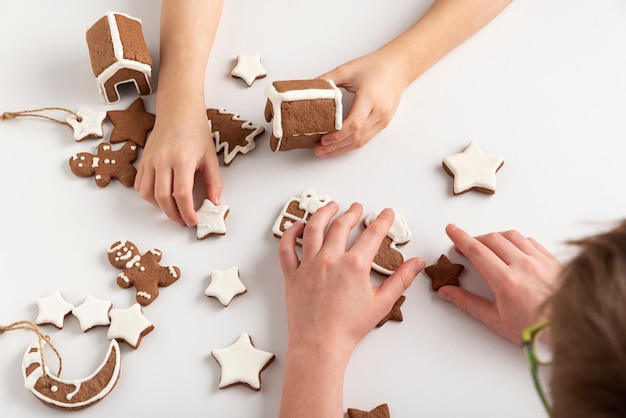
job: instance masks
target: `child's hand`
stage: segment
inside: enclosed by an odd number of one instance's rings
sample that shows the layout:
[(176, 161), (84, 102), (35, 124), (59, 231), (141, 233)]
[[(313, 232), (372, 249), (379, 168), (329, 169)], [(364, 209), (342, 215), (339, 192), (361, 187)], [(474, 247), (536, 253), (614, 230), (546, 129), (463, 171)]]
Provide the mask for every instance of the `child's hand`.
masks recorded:
[(456, 286), (444, 286), (439, 289), (438, 296), (455, 304), (458, 308), (481, 321), (494, 331), (517, 344), (521, 343), (520, 336), (523, 329), (538, 321), (545, 313), (540, 312), (541, 305), (555, 288), (562, 264), (541, 245), (531, 238), (526, 238), (516, 231), (492, 233), (473, 238), (463, 230), (453, 225), (447, 225), (446, 232), (454, 244), (457, 251), (468, 259), (485, 280), (495, 296), (493, 301)]
[(183, 225), (194, 226), (197, 222), (193, 198), (193, 188), (196, 171), (200, 171), (205, 184), (206, 198), (219, 205), (223, 186), (214, 144), (204, 107), (196, 111), (190, 111), (177, 117), (178, 113), (157, 115), (155, 126), (145, 146), (135, 182), (135, 187), (144, 199), (163, 210), (170, 219)]
[[(422, 259), (412, 259), (407, 261), (378, 287), (373, 287), (370, 280), (371, 264), (382, 240), (387, 233), (394, 219), (394, 213), (389, 209), (382, 211), (376, 221), (369, 225), (349, 249), (348, 242), (351, 230), (361, 222), (362, 206), (356, 203), (331, 223), (326, 234), (324, 233), (331, 219), (338, 212), (338, 204), (331, 202), (316, 212), (305, 226), (298, 222), (285, 232), (279, 246), (280, 260), (285, 279), (289, 333), (289, 349), (320, 350), (324, 352), (330, 349), (347, 361), (354, 347), (391, 309), (394, 303), (410, 285), (425, 265)], [(304, 230), (301, 261), (295, 251), (296, 239)]]
[(323, 136), (320, 143), (315, 148), (315, 155), (322, 157), (326, 157), (343, 153), (357, 149), (363, 146), (390, 123), (397, 109), (404, 89), (408, 83), (400, 76), (401, 70), (399, 64), (390, 57), (385, 57), (386, 52), (379, 50), (346, 63), (325, 74), (321, 75), (320, 78), (332, 80), (337, 86), (355, 94), (353, 103), (340, 131), (333, 132)]

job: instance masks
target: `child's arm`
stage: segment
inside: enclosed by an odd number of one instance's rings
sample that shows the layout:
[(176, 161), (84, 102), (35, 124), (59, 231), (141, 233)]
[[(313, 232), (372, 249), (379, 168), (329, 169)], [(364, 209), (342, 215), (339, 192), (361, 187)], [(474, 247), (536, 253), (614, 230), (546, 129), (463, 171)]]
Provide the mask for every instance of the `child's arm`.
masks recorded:
[(134, 186), (144, 199), (161, 208), (171, 220), (191, 227), (197, 223), (192, 194), (195, 172), (200, 171), (205, 184), (206, 197), (219, 205), (223, 186), (216, 154), (207, 119), (204, 91), (204, 85), (206, 66), (221, 15), (223, 0), (163, 0), (161, 10), (159, 79), (156, 100), (156, 121), (145, 147)]
[(315, 149), (316, 156), (330, 156), (353, 150), (361, 147), (371, 140), (373, 136), (389, 124), (397, 108), (405, 88), (445, 55), (488, 23), (504, 9), (513, 0), (436, 0), (432, 6), (407, 30), (399, 36), (373, 52), (344, 64), (319, 77), (333, 80), (337, 85), (355, 94), (352, 106), (343, 124), (342, 130), (325, 135)]
[[(383, 210), (375, 222), (371, 223), (350, 248), (346, 248), (351, 230), (360, 223), (363, 206), (356, 204), (332, 222), (326, 235), (324, 230), (338, 210), (336, 202), (330, 202), (315, 213), (304, 228), (299, 222), (285, 232), (279, 246), (280, 260), (285, 280), (289, 337), (280, 413), (280, 417), (343, 417), (343, 383), (345, 370), (354, 347), (391, 309), (395, 302), (424, 267), (424, 261), (420, 259), (409, 259), (379, 287), (373, 287), (370, 281), (371, 263), (395, 216), (391, 210)], [(296, 253), (296, 238), (304, 229), (301, 260)]]

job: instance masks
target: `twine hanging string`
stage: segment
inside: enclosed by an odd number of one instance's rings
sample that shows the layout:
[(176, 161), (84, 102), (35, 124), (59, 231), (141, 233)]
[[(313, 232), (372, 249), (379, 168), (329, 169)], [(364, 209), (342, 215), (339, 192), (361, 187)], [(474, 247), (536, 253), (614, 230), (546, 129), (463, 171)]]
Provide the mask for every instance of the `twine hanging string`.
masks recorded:
[(34, 322), (23, 320), (4, 326), (0, 325), (0, 335), (6, 332), (18, 330), (29, 331), (34, 332), (37, 336), (38, 340), (39, 350), (42, 372), (42, 376), (46, 385), (49, 385), (47, 377), (44, 355), (43, 354), (43, 349), (44, 343), (47, 343), (56, 355), (59, 361), (59, 369), (57, 375), (59, 378), (62, 368), (62, 359), (58, 351), (50, 341), (49, 336), (43, 334)]
[(70, 126), (65, 120), (61, 120), (41, 113), (43, 112), (52, 111), (61, 111), (66, 112), (74, 116), (79, 123), (83, 118), (76, 113), (68, 109), (59, 107), (46, 107), (44, 108), (18, 111), (16, 112), (5, 112), (0, 115), (0, 121), (6, 121), (13, 120), (19, 117), (33, 117), (45, 119), (57, 123), (65, 125)]

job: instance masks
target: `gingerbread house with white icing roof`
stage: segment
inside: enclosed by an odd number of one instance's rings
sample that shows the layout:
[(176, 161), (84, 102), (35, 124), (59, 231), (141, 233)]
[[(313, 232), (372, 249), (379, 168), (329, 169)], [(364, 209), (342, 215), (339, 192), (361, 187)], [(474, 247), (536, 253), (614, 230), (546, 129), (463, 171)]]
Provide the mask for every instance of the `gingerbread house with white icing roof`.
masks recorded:
[(142, 95), (152, 94), (151, 83), (152, 59), (143, 36), (141, 20), (122, 13), (109, 12), (92, 25), (86, 32), (86, 38), (93, 72), (97, 79), (97, 83), (101, 96), (109, 103), (114, 103), (120, 100), (118, 86), (127, 83), (134, 83), (138, 93)]
[(342, 101), (342, 94), (332, 80), (312, 79), (303, 80), (276, 81), (266, 87), (265, 91), (267, 98), (265, 110), (265, 118), (267, 122), (273, 121), (273, 129), (270, 144), (272, 150), (286, 151), (301, 148), (313, 148), (324, 134), (341, 129), (343, 116)]

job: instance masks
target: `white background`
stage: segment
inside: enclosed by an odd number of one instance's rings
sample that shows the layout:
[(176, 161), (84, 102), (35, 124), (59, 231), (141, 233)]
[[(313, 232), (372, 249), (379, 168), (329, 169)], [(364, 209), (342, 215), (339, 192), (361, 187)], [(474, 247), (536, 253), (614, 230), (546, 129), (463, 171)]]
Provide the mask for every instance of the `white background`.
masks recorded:
[[(91, 151), (97, 141), (75, 142), (68, 127), (32, 118), (0, 123), (0, 174), (2, 181), (0, 324), (37, 318), (35, 300), (59, 289), (76, 306), (91, 293), (123, 309), (134, 303), (134, 291), (121, 289), (114, 283), (118, 271), (107, 262), (107, 246), (120, 239), (132, 240), (143, 253), (154, 247), (163, 250), (163, 263), (181, 267), (183, 277), (143, 311), (155, 327), (136, 351), (122, 343), (122, 374), (114, 391), (100, 403), (75, 416), (194, 417), (273, 417), (278, 413), (287, 338), (283, 283), (271, 226), (285, 202), (307, 188), (332, 196), (344, 209), (353, 201), (361, 201), (368, 213), (389, 206), (406, 217), (414, 237), (402, 250), (409, 256), (421, 256), (431, 265), (443, 253), (466, 266), (460, 284), (488, 296), (488, 289), (464, 258), (453, 252), (443, 229), (451, 221), (475, 234), (514, 228), (539, 240), (564, 261), (571, 254), (564, 241), (606, 228), (611, 221), (622, 216), (626, 198), (623, 179), (626, 99), (626, 5), (623, 1), (535, 0), (516, 1), (488, 26), (435, 65), (407, 89), (392, 123), (362, 150), (322, 161), (307, 150), (273, 154), (268, 143), (270, 126), (263, 121), (264, 88), (271, 80), (311, 78), (372, 50), (403, 31), (429, 7), (431, 1), (328, 0), (304, 1), (282, 0), (258, 1), (228, 0), (207, 71), (207, 106), (223, 107), (268, 128), (252, 153), (240, 156), (222, 171), (225, 183), (224, 202), (230, 206), (226, 236), (197, 241), (194, 229), (181, 228), (118, 181), (99, 189), (92, 179), (73, 176), (66, 161), (76, 152)], [(435, 296), (422, 273), (406, 294), (403, 323), (391, 322), (371, 332), (355, 350), (345, 381), (345, 408), (369, 409), (387, 401), (393, 417), (543, 417), (522, 350)], [(125, 109), (137, 96), (128, 88), (120, 104), (108, 105), (99, 97), (85, 42), (85, 30), (110, 9), (143, 19), (145, 38), (155, 61), (154, 86), (158, 88), (159, 3), (152, 1), (3, 1), (0, 5), (0, 112), (55, 106), (76, 110), (84, 104), (100, 110)], [(20, 367), (23, 351), (35, 336), (17, 331), (0, 335), (0, 416), (62, 416), (38, 401), (23, 386)], [(473, 138), (486, 153), (504, 157), (495, 196), (472, 193), (452, 197), (452, 180), (441, 168), (442, 157), (461, 151)], [(276, 354), (276, 360), (263, 373), (260, 393), (241, 386), (218, 390), (220, 368), (209, 351), (232, 344), (246, 330), (259, 348)], [(76, 319), (68, 315), (63, 331), (45, 327), (63, 357), (63, 378), (86, 377), (101, 361), (108, 344), (105, 328), (82, 334)], [(204, 296), (212, 268), (224, 269), (237, 266), (249, 291), (224, 308), (216, 299)], [(261, 54), (268, 76), (249, 87), (230, 76), (237, 54)], [(154, 111), (154, 95), (144, 98), (149, 111)], [(112, 128), (105, 124), (105, 139)]]

